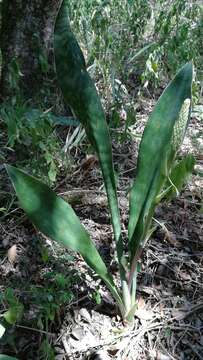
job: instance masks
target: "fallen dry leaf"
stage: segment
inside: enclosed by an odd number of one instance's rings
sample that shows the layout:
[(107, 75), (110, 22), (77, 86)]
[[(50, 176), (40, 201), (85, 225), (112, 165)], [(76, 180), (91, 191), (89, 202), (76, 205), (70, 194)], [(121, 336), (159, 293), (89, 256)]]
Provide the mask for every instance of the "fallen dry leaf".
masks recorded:
[(170, 244), (176, 247), (180, 247), (182, 246), (181, 242), (178, 241), (175, 234), (170, 231), (167, 230), (165, 233), (165, 240), (169, 242), (169, 244)]
[(191, 281), (191, 277), (190, 274), (189, 274), (184, 271), (179, 271), (178, 274), (181, 279), (182, 280), (187, 281)]
[(13, 245), (8, 249), (7, 256), (9, 261), (12, 265), (16, 262), (17, 252), (17, 247), (15, 244)]
[(146, 304), (144, 298), (140, 296), (138, 299), (137, 304), (138, 311), (139, 310), (145, 308)]
[(88, 173), (98, 164), (98, 160), (96, 156), (94, 155), (87, 155), (84, 161), (82, 162), (81, 167), (86, 175)]
[(141, 320), (148, 321), (146, 320), (151, 320), (154, 316), (154, 315), (153, 311), (144, 309), (140, 309), (136, 311), (135, 316)]
[(141, 320), (149, 320), (153, 318), (154, 314), (152, 310), (148, 310), (146, 309), (146, 305), (145, 300), (141, 297), (140, 297), (137, 302), (137, 309), (135, 313), (135, 316), (139, 318)]

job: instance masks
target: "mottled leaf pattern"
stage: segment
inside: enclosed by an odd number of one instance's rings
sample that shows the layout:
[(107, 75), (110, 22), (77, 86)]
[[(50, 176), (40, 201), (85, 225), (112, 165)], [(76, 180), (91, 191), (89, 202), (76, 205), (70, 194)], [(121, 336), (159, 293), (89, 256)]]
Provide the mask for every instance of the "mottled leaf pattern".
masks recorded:
[(190, 107), (191, 101), (190, 99), (186, 99), (183, 103), (183, 104), (180, 111), (178, 119), (175, 124), (174, 127), (171, 143), (174, 151), (177, 152), (184, 138), (185, 132), (186, 131), (189, 120), (190, 112)]
[[(168, 174), (174, 154), (174, 149), (172, 143), (176, 137), (176, 147), (185, 130), (185, 122), (188, 118), (188, 112), (189, 102), (191, 98), (192, 68), (192, 64), (188, 63), (180, 70), (161, 96), (154, 109), (145, 128), (140, 146), (138, 158), (137, 172), (135, 180), (131, 191), (130, 198), (129, 237), (129, 248), (132, 260), (136, 252), (139, 245), (144, 239), (149, 226), (156, 202), (156, 197), (160, 191)], [(179, 123), (174, 133), (174, 127), (179, 118)], [(183, 122), (184, 131), (179, 132)]]
[(97, 152), (100, 162), (109, 203), (110, 207), (114, 232), (117, 245), (117, 249), (119, 260), (122, 256), (122, 248), (120, 218), (116, 190), (112, 158), (112, 151), (110, 138), (104, 112), (95, 86), (86, 69), (84, 57), (76, 39), (70, 27), (68, 16), (68, 9), (67, 2), (63, 0), (56, 20), (54, 38), (54, 45), (55, 61), (58, 81), (63, 93), (65, 101), (69, 104), (77, 118), (81, 121), (86, 130), (87, 136)]
[(91, 240), (89, 235), (81, 224), (78, 218), (69, 204), (59, 197), (45, 184), (33, 177), (28, 175), (24, 172), (12, 166), (7, 165), (6, 168), (11, 179), (21, 206), (24, 210), (32, 222), (39, 230), (52, 239), (72, 250), (80, 253), (86, 262), (105, 282), (110, 289), (113, 295), (121, 306), (122, 302), (116, 287), (111, 276), (108, 272), (106, 267), (95, 246)]

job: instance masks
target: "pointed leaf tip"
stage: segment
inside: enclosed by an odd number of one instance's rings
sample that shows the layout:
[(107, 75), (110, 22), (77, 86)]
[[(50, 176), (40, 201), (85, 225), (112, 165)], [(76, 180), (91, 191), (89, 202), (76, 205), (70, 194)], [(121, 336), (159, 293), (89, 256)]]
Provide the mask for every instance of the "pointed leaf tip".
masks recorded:
[(56, 195), (46, 184), (44, 184), (37, 179), (27, 174), (23, 171), (10, 165), (6, 165), (6, 169), (14, 187), (21, 206), (24, 210), (32, 222), (40, 231), (53, 240), (76, 252), (80, 253), (86, 262), (105, 282), (111, 291), (114, 297), (122, 308), (122, 301), (112, 278), (94, 244), (91, 240), (89, 235), (80, 222), (79, 219), (70, 205), (61, 198)]
[(87, 70), (83, 54), (74, 34), (71, 29), (68, 14), (68, 8), (65, 0), (63, 0), (56, 19), (54, 34), (54, 52), (57, 78), (65, 100), (72, 109), (79, 120), (85, 128), (88, 139), (94, 147), (97, 152), (101, 167), (108, 198), (111, 213), (112, 221), (119, 257), (121, 257), (123, 252), (122, 245), (120, 240), (121, 234), (120, 216), (117, 197), (116, 188), (112, 158), (112, 153), (111, 140), (102, 105), (94, 83), (91, 78)]
[[(130, 195), (130, 209), (129, 224), (128, 228), (129, 232), (129, 249), (133, 257), (137, 248), (144, 238), (146, 234), (147, 226), (150, 226), (155, 204), (155, 199), (160, 190), (168, 171), (176, 151), (172, 147), (173, 134), (175, 129), (175, 135), (179, 135), (178, 144), (182, 141), (185, 133), (185, 129), (189, 121), (191, 96), (191, 89), (193, 73), (193, 66), (192, 62), (187, 62), (178, 72), (174, 78), (169, 84), (159, 99), (149, 119), (144, 131), (140, 145), (137, 166), (137, 174)], [(185, 121), (178, 122), (180, 115), (181, 109), (185, 110), (181, 119)], [(183, 122), (183, 130), (178, 128)], [(178, 134), (176, 130), (180, 130)]]

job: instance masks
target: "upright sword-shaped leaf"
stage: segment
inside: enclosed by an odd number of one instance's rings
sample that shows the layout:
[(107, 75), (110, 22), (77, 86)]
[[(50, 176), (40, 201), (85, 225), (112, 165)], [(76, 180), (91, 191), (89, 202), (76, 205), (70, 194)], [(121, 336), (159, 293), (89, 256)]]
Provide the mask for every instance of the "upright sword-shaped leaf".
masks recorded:
[[(134, 257), (139, 246), (145, 239), (146, 233), (149, 227), (154, 209), (155, 205), (155, 200), (165, 180), (175, 154), (184, 136), (190, 113), (192, 75), (192, 64), (188, 63), (180, 70), (161, 96), (154, 109), (145, 128), (141, 142), (138, 157), (137, 174), (131, 191), (130, 198), (129, 237), (129, 246), (131, 261)], [(183, 115), (187, 109), (187, 115)]]
[(122, 260), (123, 249), (121, 237), (121, 232), (120, 219), (114, 174), (112, 159), (112, 150), (110, 141), (110, 137), (104, 113), (101, 102), (94, 84), (87, 71), (84, 57), (76, 39), (71, 30), (68, 17), (68, 9), (67, 2), (63, 0), (57, 16), (55, 25), (54, 42), (55, 63), (58, 81), (63, 93), (65, 101), (69, 104), (77, 118), (79, 119), (85, 128), (89, 140), (94, 147), (98, 155), (102, 171), (110, 208), (114, 232), (117, 245), (117, 253), (120, 265)]

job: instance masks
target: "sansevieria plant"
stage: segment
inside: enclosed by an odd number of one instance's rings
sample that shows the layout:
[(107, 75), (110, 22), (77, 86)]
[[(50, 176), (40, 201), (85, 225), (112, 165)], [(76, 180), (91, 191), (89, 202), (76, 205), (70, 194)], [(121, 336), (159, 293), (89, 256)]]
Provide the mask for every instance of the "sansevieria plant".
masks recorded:
[(191, 102), (192, 64), (188, 63), (180, 70), (159, 99), (146, 125), (140, 145), (135, 179), (130, 192), (129, 208), (128, 243), (128, 252), (124, 251), (121, 230), (120, 218), (112, 158), (112, 150), (109, 132), (101, 102), (96, 90), (95, 86), (88, 73), (83, 55), (69, 24), (67, 3), (63, 0), (55, 24), (54, 47), (56, 70), (59, 84), (62, 90), (65, 100), (84, 127), (88, 138), (98, 155), (108, 199), (115, 241), (120, 277), (120, 287), (116, 285), (112, 276), (86, 230), (84, 229), (75, 213), (69, 204), (55, 194), (49, 187), (33, 177), (10, 165), (6, 165), (7, 171), (10, 177), (22, 207), (35, 226), (48, 237), (79, 253), (90, 267), (105, 283), (116, 301), (124, 321), (132, 321), (136, 308), (136, 287), (138, 267), (138, 262), (142, 253), (143, 247), (155, 228), (151, 223), (155, 208), (162, 198), (171, 197), (179, 191), (187, 175), (193, 170), (194, 158), (190, 154), (177, 163), (175, 158), (183, 139), (190, 118)]

